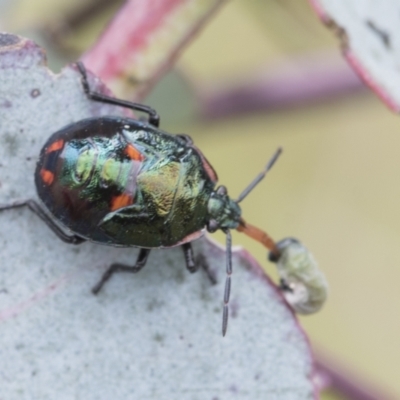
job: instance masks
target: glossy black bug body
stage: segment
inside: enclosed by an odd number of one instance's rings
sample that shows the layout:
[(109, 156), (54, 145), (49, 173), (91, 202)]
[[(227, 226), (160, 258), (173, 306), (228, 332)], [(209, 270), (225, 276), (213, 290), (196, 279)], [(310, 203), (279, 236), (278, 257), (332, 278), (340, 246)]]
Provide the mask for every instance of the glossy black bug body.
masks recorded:
[(153, 248), (174, 246), (188, 242), (200, 236), (207, 223), (207, 206), (216, 181), (216, 175), (201, 153), (185, 138), (163, 132), (147, 123), (131, 119), (110, 116), (86, 119), (70, 125), (52, 135), (42, 149), (35, 173), (35, 180), (39, 197), (56, 219), (83, 238), (99, 243), (115, 246)]
[[(87, 82), (86, 71), (82, 63), (77, 63), (84, 89), (90, 99), (129, 108), (149, 114), (148, 122), (112, 116), (85, 119), (69, 125), (52, 135), (42, 148), (35, 174), (35, 181), (38, 194), (45, 208), (32, 199), (0, 207), (3, 210), (26, 205), (40, 217), (62, 241), (75, 244), (88, 240), (101, 244), (125, 247), (139, 247), (140, 251), (135, 265), (112, 264), (92, 291), (98, 293), (106, 281), (117, 271), (138, 272), (145, 264), (151, 248), (182, 246), (188, 271), (194, 272), (196, 267), (190, 242), (203, 234), (206, 228), (210, 233), (220, 229), (226, 234), (227, 261), (222, 334), (226, 334), (232, 270), (230, 229), (236, 229), (249, 235), (262, 243), (278, 256), (279, 251), (268, 235), (243, 221), (239, 204), (273, 165), (282, 150), (277, 151), (264, 170), (243, 192), (236, 201), (230, 199), (224, 186), (216, 188), (217, 176), (212, 167), (187, 135), (172, 135), (158, 129), (159, 117), (154, 110), (146, 106), (113, 98), (91, 91)], [(74, 235), (69, 235), (54, 222), (55, 220), (72, 231)]]

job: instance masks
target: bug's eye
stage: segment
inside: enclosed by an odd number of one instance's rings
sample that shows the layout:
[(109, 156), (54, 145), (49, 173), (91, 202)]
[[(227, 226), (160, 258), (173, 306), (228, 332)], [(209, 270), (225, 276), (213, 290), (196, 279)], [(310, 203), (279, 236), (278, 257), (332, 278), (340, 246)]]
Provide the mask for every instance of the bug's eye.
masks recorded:
[(208, 222), (207, 226), (207, 230), (211, 233), (215, 232), (219, 227), (219, 226), (218, 222), (214, 219), (212, 219)]
[(227, 195), (227, 188), (224, 186), (219, 186), (216, 191), (217, 194), (222, 195)]

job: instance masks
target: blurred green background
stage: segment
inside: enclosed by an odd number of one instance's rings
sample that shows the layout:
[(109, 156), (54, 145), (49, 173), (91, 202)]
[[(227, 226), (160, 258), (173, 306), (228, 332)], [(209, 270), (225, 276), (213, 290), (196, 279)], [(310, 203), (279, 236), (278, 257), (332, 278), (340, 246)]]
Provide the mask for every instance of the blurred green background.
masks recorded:
[[(398, 210), (400, 202), (400, 146), (399, 117), (391, 113), (371, 91), (365, 89), (320, 101), (274, 110), (265, 110), (212, 120), (201, 119), (199, 112), (199, 102), (193, 87), (200, 88), (216, 82), (233, 85), (254, 75), (256, 71), (278, 63), (289, 64), (298, 57), (302, 59), (320, 54), (340, 63), (339, 41), (319, 21), (306, 0), (236, 0), (226, 4), (178, 62), (177, 69), (166, 76), (146, 101), (160, 111), (162, 128), (168, 131), (189, 133), (218, 172), (221, 183), (227, 186), (234, 198), (263, 167), (278, 146), (283, 146), (284, 154), (264, 182), (242, 204), (245, 219), (266, 230), (276, 239), (291, 236), (297, 237), (312, 250), (330, 284), (330, 294), (327, 304), (319, 314), (299, 318), (316, 350), (333, 358), (367, 382), (371, 382), (400, 396), (399, 364), (400, 360), (400, 293), (397, 286), (400, 281), (400, 214)], [(34, 38), (48, 49), (49, 63), (57, 71), (66, 61), (76, 59), (93, 41), (122, 1), (108, 2), (107, 6), (101, 6), (74, 29), (61, 31), (57, 41), (47, 32), (59, 30), (65, 15), (72, 15), (82, 5), (82, 1), (31, 0), (3, 1), (0, 22), (0, 28)], [(266, 261), (266, 252), (262, 247), (236, 232), (233, 243), (243, 246), (252, 253), (271, 275), (275, 277), (274, 266)], [(325, 391), (322, 399), (341, 399), (339, 395)], [(223, 241), (223, 236), (216, 235), (217, 239)]]

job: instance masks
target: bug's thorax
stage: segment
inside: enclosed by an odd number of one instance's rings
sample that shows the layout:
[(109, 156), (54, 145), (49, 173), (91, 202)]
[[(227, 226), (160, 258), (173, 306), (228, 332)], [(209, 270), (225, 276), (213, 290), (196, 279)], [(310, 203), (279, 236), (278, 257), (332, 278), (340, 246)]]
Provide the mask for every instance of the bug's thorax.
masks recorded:
[(231, 229), (236, 229), (239, 225), (241, 218), (241, 209), (239, 205), (228, 196), (226, 186), (221, 186), (211, 193), (207, 206), (208, 216), (207, 230), (210, 232), (214, 232), (218, 229), (224, 230)]

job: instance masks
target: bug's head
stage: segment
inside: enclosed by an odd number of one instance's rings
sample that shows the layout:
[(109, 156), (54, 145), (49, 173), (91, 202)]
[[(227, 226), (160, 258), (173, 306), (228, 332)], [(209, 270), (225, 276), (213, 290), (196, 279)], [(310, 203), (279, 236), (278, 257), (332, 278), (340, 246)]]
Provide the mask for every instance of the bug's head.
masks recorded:
[(241, 211), (239, 205), (228, 196), (226, 186), (219, 186), (211, 195), (207, 205), (208, 209), (209, 219), (207, 225), (207, 230), (212, 233), (219, 229), (225, 230), (228, 229), (236, 229), (240, 223)]

